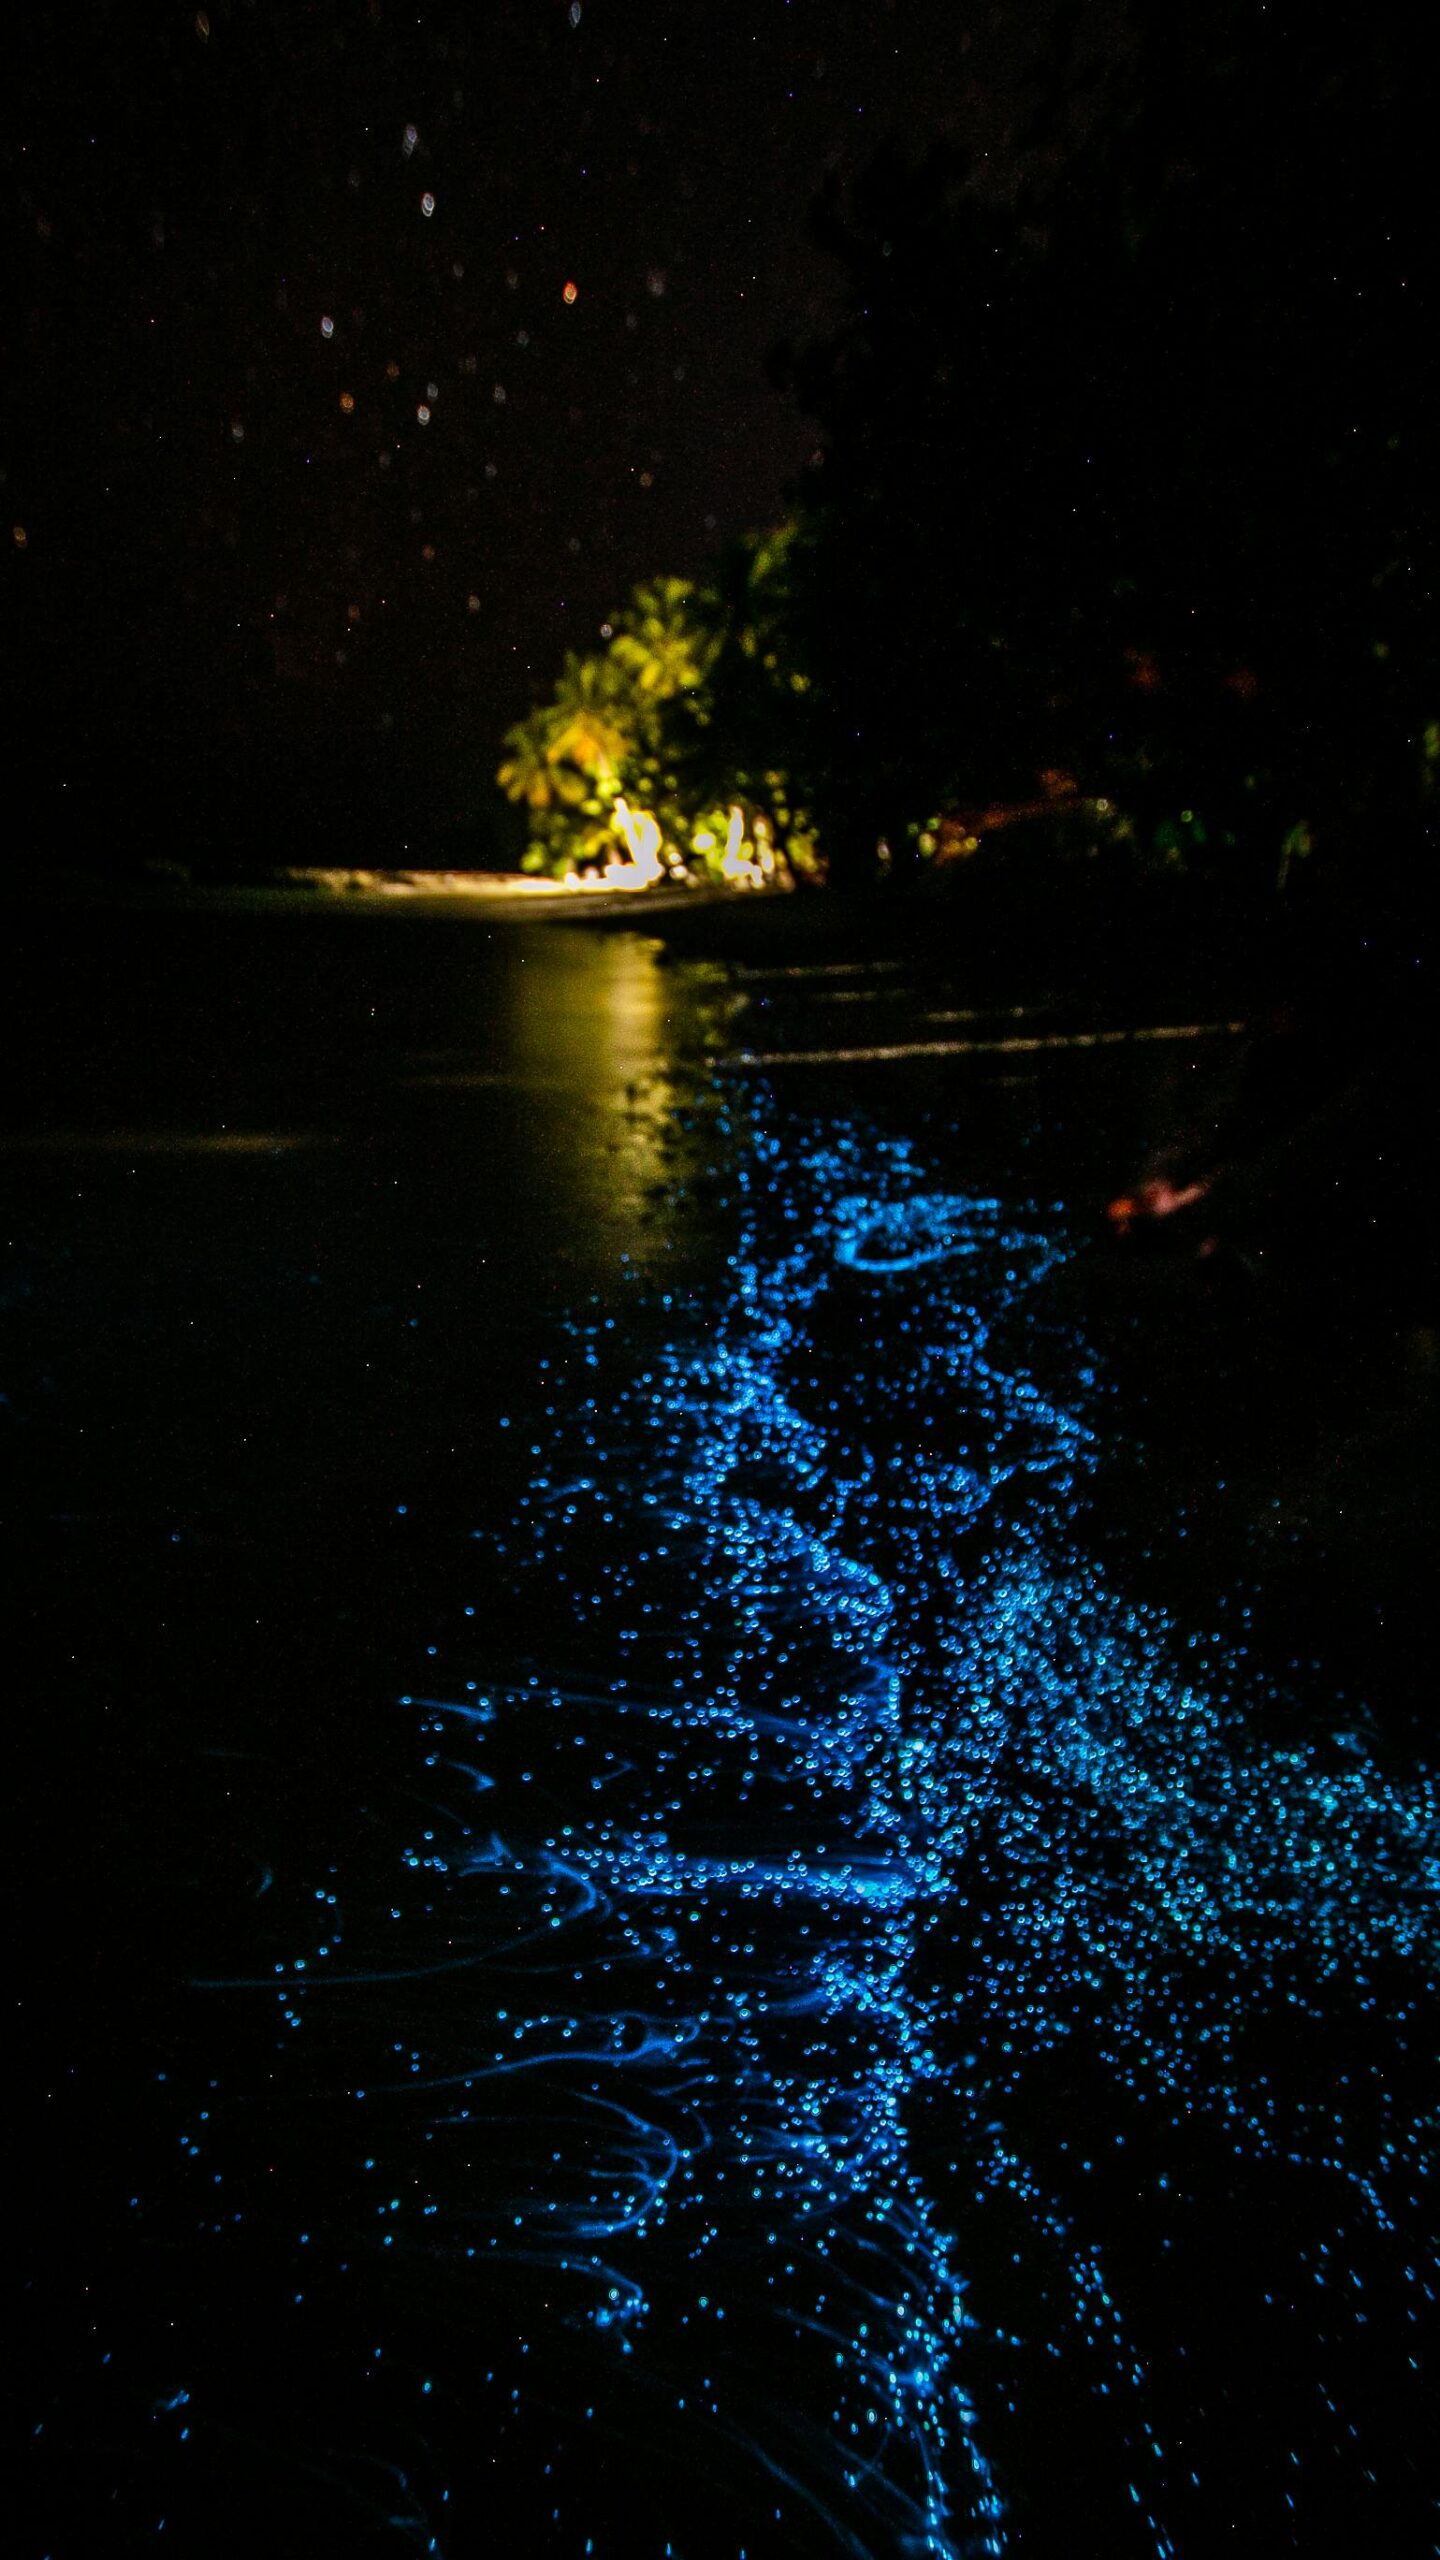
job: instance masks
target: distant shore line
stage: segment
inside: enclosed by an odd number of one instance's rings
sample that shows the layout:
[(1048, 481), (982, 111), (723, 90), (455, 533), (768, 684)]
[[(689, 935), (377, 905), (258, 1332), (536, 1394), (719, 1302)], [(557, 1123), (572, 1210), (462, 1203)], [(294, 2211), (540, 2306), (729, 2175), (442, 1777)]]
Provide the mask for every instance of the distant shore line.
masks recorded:
[(219, 912), (416, 912), (570, 922), (596, 917), (643, 916), (681, 909), (778, 902), (790, 893), (674, 883), (639, 889), (497, 871), (469, 871), (446, 868), (358, 866), (286, 866), (267, 876), (230, 879), (191, 875), (183, 866), (158, 865), (127, 873), (68, 871), (46, 878), (42, 874), (17, 885), (21, 902), (47, 905), (114, 906), (143, 911), (208, 910)]

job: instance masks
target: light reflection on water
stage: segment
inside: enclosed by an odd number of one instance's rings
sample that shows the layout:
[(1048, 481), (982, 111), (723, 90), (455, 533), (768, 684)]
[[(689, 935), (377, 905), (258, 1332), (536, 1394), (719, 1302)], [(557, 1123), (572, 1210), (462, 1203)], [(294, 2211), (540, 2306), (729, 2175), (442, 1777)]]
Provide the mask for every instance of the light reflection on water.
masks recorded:
[[(576, 1314), (548, 1381), (554, 1416), (497, 1567), (517, 1583), (531, 1658), (432, 1660), (414, 1697), (432, 1812), (407, 1847), (403, 1963), (355, 1970), (333, 1925), (278, 1994), (296, 2024), (326, 1979), (414, 1988), (406, 2036), (356, 2074), (366, 2139), (409, 2168), (375, 2241), (472, 2281), (476, 2327), (583, 2339), (564, 2399), (496, 2347), (494, 2424), (551, 2445), (534, 2481), (538, 2538), (557, 2549), (956, 2555), (1011, 2549), (1016, 2397), (1049, 2358), (1074, 2376), (1113, 2508), (1083, 2547), (1181, 2553), (1194, 2460), (1150, 2371), (1165, 2257), (1206, 2180), (1280, 2174), (1305, 2203), (1277, 2256), (1319, 2336), (1353, 2336), (1361, 2267), (1388, 2250), (1404, 2320), (1418, 2320), (1426, 2126), (1385, 2094), (1413, 2039), (1433, 1937), (1435, 1787), (1323, 1749), (1258, 1738), (1243, 1668), (1223, 1666), (1094, 1561), (1087, 1505), (1106, 1409), (1084, 1342), (1031, 1312), (1068, 1243), (1056, 1212), (937, 1191), (915, 1148), (854, 1123), (775, 1116), (762, 1094), (730, 1099), (736, 1237), (723, 1282), (679, 1311), (639, 1285), (625, 1317)], [(629, 2540), (578, 2449), (596, 2405), (648, 2494), (647, 2527)], [(998, 2207), (1013, 2238), (1013, 2304), (998, 2298), (989, 2219)], [(985, 2252), (986, 2310), (971, 2309), (971, 2252)]]
[[(581, 1230), (627, 1230), (629, 1258), (642, 1261), (658, 1242), (654, 1212), (657, 1192), (671, 1171), (669, 1152), (675, 1098), (667, 1024), (668, 983), (655, 944), (630, 934), (608, 937), (596, 945), (587, 936), (551, 935), (539, 1000), (526, 979), (536, 971), (513, 967), (501, 986), (504, 1016), (491, 1030), (502, 1046), (507, 1076), (528, 1090), (549, 1089), (549, 1112), (535, 1122), (553, 1202)], [(566, 1092), (587, 1120), (587, 1142), (575, 1143), (563, 1122)], [(597, 1110), (604, 1126), (590, 1136)]]

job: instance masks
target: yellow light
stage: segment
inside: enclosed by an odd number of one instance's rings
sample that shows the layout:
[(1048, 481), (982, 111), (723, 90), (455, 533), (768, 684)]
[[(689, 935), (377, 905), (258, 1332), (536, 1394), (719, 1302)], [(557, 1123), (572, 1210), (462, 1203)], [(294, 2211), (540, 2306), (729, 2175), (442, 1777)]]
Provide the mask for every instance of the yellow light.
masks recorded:
[(720, 866), (723, 877), (735, 887), (763, 887), (774, 866), (767, 846), (761, 849), (762, 858), (756, 859), (747, 848), (744, 833), (744, 814), (740, 807), (732, 804), (729, 814), (725, 851)]
[(13, 540), (16, 547), (23, 550), (27, 547), (28, 541), (27, 529), (22, 524), (16, 524), (13, 528)]
[(353, 412), (355, 406), (354, 395), (347, 390), (340, 395), (339, 405), (343, 413), (348, 415)]
[(660, 855), (661, 831), (653, 817), (645, 812), (632, 812), (623, 798), (617, 798), (614, 806), (613, 821), (630, 854), (629, 864), (610, 861), (601, 877), (606, 888), (637, 889), (650, 886), (662, 876), (663, 866)]

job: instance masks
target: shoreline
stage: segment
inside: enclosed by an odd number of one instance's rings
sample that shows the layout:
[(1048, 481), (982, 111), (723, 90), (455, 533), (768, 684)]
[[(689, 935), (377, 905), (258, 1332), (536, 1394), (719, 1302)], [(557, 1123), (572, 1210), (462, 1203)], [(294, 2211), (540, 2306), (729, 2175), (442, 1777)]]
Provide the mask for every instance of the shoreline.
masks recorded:
[(345, 873), (339, 871), (250, 881), (195, 881), (163, 876), (68, 874), (54, 881), (30, 880), (11, 894), (20, 910), (82, 914), (99, 910), (141, 914), (351, 915), (418, 916), (457, 922), (574, 922), (659, 913), (682, 907), (733, 903), (737, 892), (706, 889), (566, 891), (561, 884), (517, 874)]

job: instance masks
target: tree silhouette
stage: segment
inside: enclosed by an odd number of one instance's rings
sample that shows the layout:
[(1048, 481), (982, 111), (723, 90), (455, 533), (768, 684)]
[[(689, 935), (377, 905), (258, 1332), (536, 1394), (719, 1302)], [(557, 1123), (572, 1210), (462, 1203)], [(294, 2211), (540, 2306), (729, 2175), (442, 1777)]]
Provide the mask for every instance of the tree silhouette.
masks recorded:
[(883, 152), (848, 195), (823, 202), (816, 227), (847, 270), (848, 317), (833, 338), (788, 360), (789, 380), (824, 432), (824, 460), (805, 495), (795, 591), (795, 646), (816, 677), (817, 799), (835, 849), (856, 861), (927, 809), (1033, 791), (1043, 769), (1073, 772), (1083, 791), (1125, 808), (1154, 859), (1198, 852), (1202, 810), (1205, 857), (1278, 878), (1303, 838), (1340, 864), (1369, 859), (1376, 836), (1410, 843), (1424, 808), (1424, 736), (1440, 705), (1434, 621), (1436, 481), (1433, 410), (1419, 399), (1435, 345), (1435, 226), (1426, 213), (1426, 116), (1399, 21), (1382, 10), (1334, 20), (1223, 0), (1177, 21), (1151, 19), (1102, 79), (1084, 77), (1067, 49), (1039, 66), (1020, 185), (1000, 202), (952, 150)]

